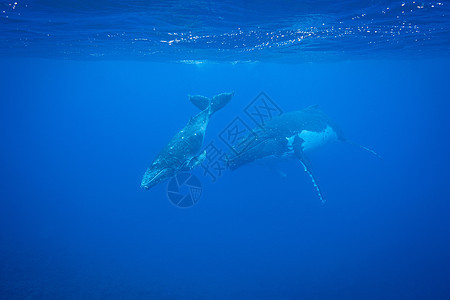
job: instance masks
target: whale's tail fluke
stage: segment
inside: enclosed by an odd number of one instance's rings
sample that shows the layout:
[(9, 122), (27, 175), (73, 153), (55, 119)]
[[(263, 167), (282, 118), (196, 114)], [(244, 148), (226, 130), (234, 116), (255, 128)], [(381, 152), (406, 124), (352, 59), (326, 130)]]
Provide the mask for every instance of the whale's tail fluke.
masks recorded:
[(234, 91), (230, 93), (222, 93), (213, 97), (212, 99), (203, 96), (197, 95), (191, 96), (190, 94), (189, 97), (190, 101), (198, 108), (203, 111), (204, 110), (210, 108), (210, 115), (211, 115), (225, 106), (231, 99), (234, 95)]

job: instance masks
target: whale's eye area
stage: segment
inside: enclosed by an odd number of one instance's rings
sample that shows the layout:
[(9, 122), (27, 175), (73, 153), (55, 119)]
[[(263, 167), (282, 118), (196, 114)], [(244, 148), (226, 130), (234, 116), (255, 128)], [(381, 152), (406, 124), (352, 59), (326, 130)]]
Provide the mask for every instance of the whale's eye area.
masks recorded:
[(147, 190), (150, 188), (147, 186), (143, 186), (144, 189)]

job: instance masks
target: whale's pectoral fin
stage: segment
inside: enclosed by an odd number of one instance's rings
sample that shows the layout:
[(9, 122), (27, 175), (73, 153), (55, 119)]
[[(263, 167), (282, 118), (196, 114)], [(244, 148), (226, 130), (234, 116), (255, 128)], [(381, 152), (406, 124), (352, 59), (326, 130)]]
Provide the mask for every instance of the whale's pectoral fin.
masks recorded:
[(197, 156), (195, 156), (190, 159), (183, 164), (182, 170), (185, 171), (189, 171), (197, 167), (198, 166), (205, 160), (206, 156), (206, 151), (205, 149), (202, 153)]
[(322, 203), (326, 202), (325, 201), (323, 197), (321, 192), (314, 175), (313, 174), (312, 170), (311, 165), (307, 157), (305, 156), (301, 147), (301, 143), (294, 141), (293, 147), (295, 156), (296, 156), (304, 168), (304, 171), (308, 174), (311, 179), (314, 186)]
[(195, 168), (201, 164), (206, 158), (206, 151), (205, 149), (202, 153), (197, 156), (193, 157), (190, 162), (189, 166), (191, 170)]
[(356, 143), (351, 141), (346, 140), (345, 142), (348, 144), (358, 147), (371, 153), (380, 159), (382, 159), (382, 158), (378, 153), (373, 150), (369, 148)]

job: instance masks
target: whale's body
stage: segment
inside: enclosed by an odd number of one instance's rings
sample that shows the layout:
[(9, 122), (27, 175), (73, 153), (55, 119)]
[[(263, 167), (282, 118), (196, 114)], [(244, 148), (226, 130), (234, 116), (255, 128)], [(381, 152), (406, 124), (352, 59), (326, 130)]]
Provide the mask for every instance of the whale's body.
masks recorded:
[(183, 129), (176, 134), (170, 141), (165, 148), (161, 150), (150, 166), (146, 171), (141, 182), (141, 188), (148, 189), (156, 185), (160, 182), (173, 176), (180, 172), (192, 170), (200, 164), (206, 158), (206, 152), (199, 153), (202, 147), (205, 134), (211, 115), (224, 106), (231, 100), (233, 93), (223, 93), (210, 99), (202, 96), (190, 96), (191, 102), (202, 110), (185, 125)]
[[(331, 142), (338, 141), (345, 142), (346, 140), (341, 130), (335, 122), (315, 106), (311, 106), (302, 110), (285, 113), (268, 121), (263, 127), (259, 127), (255, 129), (247, 136), (238, 143), (233, 152), (228, 158), (228, 165), (231, 170), (235, 170), (249, 163), (270, 158), (281, 159), (290, 158), (294, 158), (300, 161), (306, 171), (311, 178), (320, 198), (323, 203), (324, 201), (319, 188), (314, 177), (310, 163), (304, 153)], [(375, 154), (373, 151), (367, 148), (359, 146)]]
[[(255, 139), (251, 142), (245, 142), (245, 140), (234, 149), (237, 154), (232, 156), (228, 161), (230, 169), (234, 170), (248, 163), (261, 159), (272, 157), (286, 158), (292, 157), (303, 158), (303, 153), (310, 151), (325, 144), (335, 141), (345, 141), (345, 137), (339, 127), (326, 115), (315, 106), (312, 106), (302, 110), (286, 113), (272, 119), (266, 123), (264, 127), (254, 129), (251, 135), (246, 138)], [(241, 144), (244, 148), (238, 148)]]

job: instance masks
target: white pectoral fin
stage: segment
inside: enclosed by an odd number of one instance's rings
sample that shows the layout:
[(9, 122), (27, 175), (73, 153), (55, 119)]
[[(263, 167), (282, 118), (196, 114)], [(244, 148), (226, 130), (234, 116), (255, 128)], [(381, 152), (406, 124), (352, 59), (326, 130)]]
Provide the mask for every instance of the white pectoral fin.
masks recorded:
[(371, 153), (380, 159), (382, 159), (382, 157), (377, 153), (373, 150), (369, 148), (356, 143), (351, 141), (344, 141), (348, 144), (358, 147)]
[(302, 152), (297, 152), (296, 150), (296, 153), (295, 153), (298, 159), (304, 168), (304, 171), (308, 174), (311, 179), (314, 186), (317, 192), (318, 196), (322, 203), (325, 203), (325, 201), (323, 197), (319, 187), (315, 178), (312, 172), (312, 170), (309, 162)]
[(315, 188), (318, 194), (318, 196), (322, 203), (325, 203), (325, 201), (322, 195), (319, 187), (313, 175), (310, 171), (311, 170), (307, 168), (305, 164), (302, 160), (299, 160), (303, 166), (305, 171), (310, 177)]
[(197, 156), (192, 157), (189, 161), (186, 161), (183, 167), (183, 170), (188, 171), (189, 171), (197, 167), (198, 166), (205, 160), (206, 156), (206, 150), (205, 150)]
[(196, 163), (194, 167), (196, 167), (202, 163), (203, 163), (203, 162), (206, 158), (206, 150), (203, 151), (203, 152), (196, 157)]

